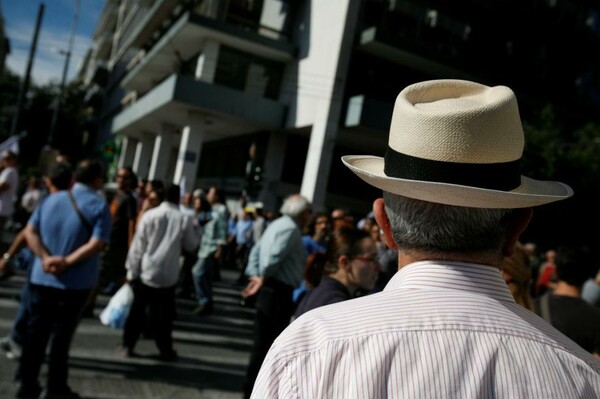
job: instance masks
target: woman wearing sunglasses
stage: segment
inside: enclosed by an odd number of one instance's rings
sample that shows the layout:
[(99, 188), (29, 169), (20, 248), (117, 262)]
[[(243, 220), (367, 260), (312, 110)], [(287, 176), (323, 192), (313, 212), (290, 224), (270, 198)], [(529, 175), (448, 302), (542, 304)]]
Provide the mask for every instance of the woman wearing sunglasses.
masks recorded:
[(308, 311), (321, 306), (352, 299), (358, 291), (365, 292), (370, 292), (374, 287), (378, 277), (380, 269), (376, 244), (368, 232), (354, 228), (343, 228), (332, 235), (326, 253), (315, 253), (308, 256), (305, 271), (305, 278), (309, 287), (313, 287), (300, 302), (295, 313), (295, 318)]

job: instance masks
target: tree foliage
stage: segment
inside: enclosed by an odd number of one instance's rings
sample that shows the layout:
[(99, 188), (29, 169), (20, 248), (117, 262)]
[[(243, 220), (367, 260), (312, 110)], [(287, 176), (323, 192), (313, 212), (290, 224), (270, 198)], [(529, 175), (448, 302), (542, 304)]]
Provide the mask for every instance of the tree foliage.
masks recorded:
[[(32, 85), (29, 89), (22, 108), (16, 132), (26, 131), (27, 135), (20, 141), (20, 162), (25, 170), (36, 167), (43, 149), (50, 144), (58, 151), (67, 155), (74, 161), (90, 155), (93, 150), (90, 145), (89, 135), (87, 131), (88, 123), (88, 111), (84, 101), (85, 93), (84, 89), (79, 82), (74, 82), (65, 86), (52, 142), (49, 143), (50, 128), (60, 89), (59, 85), (54, 82), (41, 86)], [(21, 82), (18, 76), (7, 71), (0, 80), (0, 111), (0, 138), (6, 139), (9, 135)]]
[(596, 227), (600, 222), (600, 210), (597, 205), (600, 188), (600, 125), (591, 122), (575, 125), (565, 122), (558, 117), (553, 107), (548, 105), (541, 110), (536, 118), (524, 124), (526, 143), (523, 159), (523, 174), (542, 180), (552, 180), (564, 182), (573, 188), (575, 194), (572, 198), (535, 209), (534, 218), (529, 230), (529, 239), (540, 242), (548, 247), (571, 242), (586, 242), (591, 245), (600, 239), (599, 229), (590, 229), (586, 227), (587, 222)]

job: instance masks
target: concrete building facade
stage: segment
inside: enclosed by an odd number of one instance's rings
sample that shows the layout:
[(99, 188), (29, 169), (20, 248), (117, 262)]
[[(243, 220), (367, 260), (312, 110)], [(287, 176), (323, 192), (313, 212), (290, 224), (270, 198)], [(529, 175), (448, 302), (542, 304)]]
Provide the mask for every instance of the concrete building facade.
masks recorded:
[[(564, 3), (556, 1), (511, 1), (489, 6), (466, 0), (459, 2), (382, 0), (107, 0), (83, 74), (90, 105), (96, 107), (97, 142), (120, 136), (119, 166), (131, 166), (140, 177), (185, 183), (188, 189), (216, 184), (233, 197), (247, 190), (253, 199), (262, 201), (267, 209), (275, 209), (286, 195), (298, 191), (312, 200), (317, 210), (341, 206), (359, 212), (367, 212), (377, 192), (366, 187), (341, 165), (340, 156), (347, 154), (384, 154), (387, 146), (387, 131), (396, 94), (407, 85), (420, 80), (443, 78), (468, 78), (487, 84), (509, 84), (532, 105), (543, 98), (550, 100), (559, 87), (566, 107), (575, 103), (593, 109), (593, 96), (581, 86), (582, 79), (597, 78), (597, 70), (584, 69), (587, 61), (583, 59), (564, 69), (551, 64), (564, 51), (574, 51), (550, 29), (558, 23), (597, 44), (598, 35), (597, 8), (584, 1)], [(526, 35), (525, 29), (536, 31), (535, 40)]]

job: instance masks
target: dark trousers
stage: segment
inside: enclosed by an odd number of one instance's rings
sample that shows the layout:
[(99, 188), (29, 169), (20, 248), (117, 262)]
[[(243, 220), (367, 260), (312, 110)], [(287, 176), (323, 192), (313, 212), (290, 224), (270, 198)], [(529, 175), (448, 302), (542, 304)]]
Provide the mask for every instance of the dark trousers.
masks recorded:
[(180, 288), (179, 295), (183, 297), (188, 297), (192, 295), (195, 291), (192, 270), (198, 258), (197, 254), (197, 250), (189, 252), (183, 250), (183, 261), (180, 272), (179, 284)]
[(22, 352), (19, 365), (17, 369), (16, 378), (24, 386), (37, 386), (39, 374), (46, 352), (46, 346), (51, 338), (48, 365), (48, 371), (46, 389), (50, 392), (61, 392), (66, 389), (68, 377), (68, 355), (73, 336), (79, 322), (81, 313), (89, 294), (89, 290), (73, 290), (52, 288), (29, 283), (29, 300), (27, 308), (27, 325), (23, 343)]
[(244, 398), (249, 398), (251, 394), (254, 384), (267, 353), (274, 341), (285, 328), (289, 325), (293, 311), (294, 306), (292, 298), (294, 288), (275, 279), (267, 277), (257, 295), (256, 302), (256, 308), (254, 332), (254, 343), (246, 376), (246, 381), (244, 385)]
[(134, 294), (134, 299), (130, 309), (128, 317), (125, 323), (123, 334), (123, 346), (133, 350), (145, 326), (145, 319), (147, 309), (150, 319), (149, 327), (154, 334), (155, 343), (161, 354), (167, 355), (173, 352), (172, 333), (175, 316), (175, 286), (164, 288), (156, 288), (148, 286), (139, 281), (131, 283)]

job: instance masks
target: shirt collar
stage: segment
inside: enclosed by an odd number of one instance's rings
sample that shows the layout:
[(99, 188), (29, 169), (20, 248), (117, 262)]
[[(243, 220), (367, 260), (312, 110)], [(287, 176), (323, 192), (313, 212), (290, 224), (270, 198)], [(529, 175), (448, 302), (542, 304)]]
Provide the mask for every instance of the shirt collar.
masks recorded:
[(158, 206), (158, 207), (163, 208), (168, 208), (173, 209), (180, 210), (179, 206), (176, 204), (172, 203), (168, 201), (162, 201)]
[(401, 289), (412, 289), (444, 291), (451, 290), (486, 296), (502, 301), (516, 303), (498, 268), (492, 266), (468, 263), (440, 261), (420, 261), (408, 265), (400, 269), (389, 282), (383, 290), (387, 291)]
[(97, 191), (90, 186), (86, 184), (78, 182), (75, 182), (71, 188), (71, 190), (80, 191), (88, 191), (93, 193), (97, 193)]

